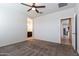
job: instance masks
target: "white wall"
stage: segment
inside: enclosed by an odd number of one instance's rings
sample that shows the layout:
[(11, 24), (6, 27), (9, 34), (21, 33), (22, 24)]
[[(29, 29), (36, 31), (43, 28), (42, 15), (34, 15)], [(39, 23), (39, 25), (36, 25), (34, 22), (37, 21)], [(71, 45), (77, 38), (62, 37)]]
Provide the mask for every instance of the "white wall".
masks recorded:
[(25, 41), (23, 40), (27, 39), (27, 38), (26, 30), (27, 32), (26, 28), (27, 30), (26, 25), (27, 27), (26, 20), (27, 18), (25, 13), (23, 12), (22, 7), (21, 9), (18, 5), (17, 7), (17, 4), (0, 4), (0, 47), (3, 46), (10, 44), (12, 44), (18, 42)]
[[(74, 8), (71, 8), (67, 9), (57, 12), (49, 14), (35, 18), (34, 21), (34, 30), (33, 28), (34, 32), (35, 33), (33, 33), (35, 38), (42, 40), (50, 41), (53, 42), (60, 43), (60, 19), (67, 18), (71, 17), (72, 19), (72, 27), (73, 25), (72, 29), (72, 33), (76, 33), (75, 32), (74, 23)], [(75, 44), (74, 46), (75, 42), (73, 41), (75, 41), (75, 37), (74, 34), (72, 34), (74, 37), (72, 37), (72, 44), (74, 48)]]

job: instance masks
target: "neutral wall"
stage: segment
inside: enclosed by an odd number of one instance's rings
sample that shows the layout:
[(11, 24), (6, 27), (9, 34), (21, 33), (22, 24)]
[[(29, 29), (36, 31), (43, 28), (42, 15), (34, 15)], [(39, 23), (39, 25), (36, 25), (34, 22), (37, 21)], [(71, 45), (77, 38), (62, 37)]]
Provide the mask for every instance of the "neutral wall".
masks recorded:
[[(38, 17), (34, 19), (34, 30), (33, 28), (34, 32), (33, 35), (34, 33), (34, 38), (41, 39), (39, 40), (44, 40), (52, 42), (60, 43), (60, 19), (68, 18), (71, 17), (72, 19), (72, 33), (75, 33), (74, 20), (74, 8), (71, 8), (67, 9), (53, 13), (42, 16)], [(72, 34), (73, 38), (72, 36), (72, 44), (74, 48), (75, 46), (75, 34)]]
[(26, 25), (27, 27), (26, 20), (27, 18), (25, 13), (23, 11), (21, 7), (17, 6), (17, 4), (0, 4), (0, 47), (3, 46), (15, 43), (23, 41), (27, 39), (26, 35), (27, 37), (26, 30), (27, 32), (26, 28), (27, 29)]

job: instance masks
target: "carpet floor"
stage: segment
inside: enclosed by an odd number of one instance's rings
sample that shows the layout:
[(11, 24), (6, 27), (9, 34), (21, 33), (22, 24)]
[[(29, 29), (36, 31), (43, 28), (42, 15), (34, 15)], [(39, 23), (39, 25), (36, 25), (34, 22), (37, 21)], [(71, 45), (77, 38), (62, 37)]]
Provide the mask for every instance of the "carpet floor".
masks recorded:
[(59, 44), (58, 43), (54, 43), (45, 41), (33, 39), (28, 39), (30, 40), (26, 40), (26, 41), (14, 44), (2, 47), (0, 47), (0, 56), (77, 56), (78, 55), (77, 52), (75, 52), (72, 46)]

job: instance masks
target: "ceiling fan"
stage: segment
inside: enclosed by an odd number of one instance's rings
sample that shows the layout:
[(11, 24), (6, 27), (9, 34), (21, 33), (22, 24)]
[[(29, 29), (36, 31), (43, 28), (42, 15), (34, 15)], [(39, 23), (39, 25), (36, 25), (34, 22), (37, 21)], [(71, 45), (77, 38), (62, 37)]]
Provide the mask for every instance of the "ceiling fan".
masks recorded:
[(21, 4), (29, 7), (31, 8), (27, 10), (28, 12), (32, 10), (34, 10), (38, 13), (43, 13), (41, 12), (36, 8), (45, 8), (47, 6), (36, 6), (34, 2), (32, 5), (24, 4), (26, 3), (21, 3)]

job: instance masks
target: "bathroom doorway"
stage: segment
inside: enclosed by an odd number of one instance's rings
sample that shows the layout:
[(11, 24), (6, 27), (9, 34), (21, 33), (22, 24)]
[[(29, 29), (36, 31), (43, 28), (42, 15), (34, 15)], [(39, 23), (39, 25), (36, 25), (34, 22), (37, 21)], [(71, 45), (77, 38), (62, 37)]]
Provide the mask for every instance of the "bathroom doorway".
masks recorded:
[(71, 18), (67, 18), (65, 19), (61, 19), (61, 27), (60, 25), (61, 29), (61, 33), (60, 31), (61, 35), (61, 44), (70, 45), (72, 45), (72, 29), (71, 22)]

